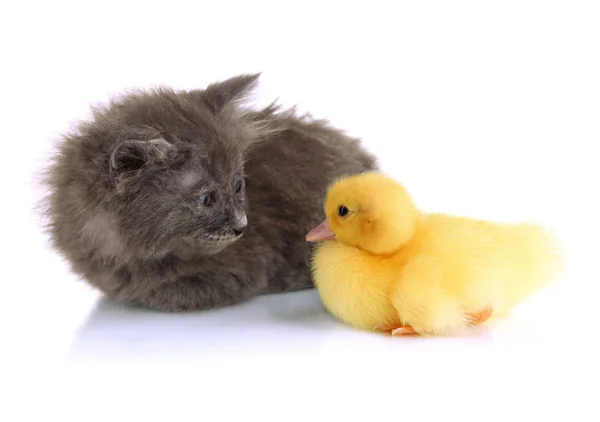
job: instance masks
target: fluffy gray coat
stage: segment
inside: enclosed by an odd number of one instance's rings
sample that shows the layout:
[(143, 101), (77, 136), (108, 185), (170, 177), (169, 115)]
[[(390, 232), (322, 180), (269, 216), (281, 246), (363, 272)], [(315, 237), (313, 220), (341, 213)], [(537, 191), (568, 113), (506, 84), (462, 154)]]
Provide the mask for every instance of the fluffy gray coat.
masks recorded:
[(110, 297), (147, 307), (171, 311), (214, 308), (233, 304), (260, 294), (298, 290), (313, 287), (309, 267), (309, 247), (304, 240), (305, 233), (324, 219), (322, 207), (327, 187), (336, 177), (377, 168), (376, 159), (361, 148), (359, 141), (348, 137), (325, 122), (297, 116), (273, 105), (261, 110), (248, 109), (243, 102), (257, 81), (258, 75), (241, 75), (199, 90), (177, 91), (168, 88), (131, 92), (93, 111), (93, 119), (79, 124), (73, 132), (62, 137), (47, 173), (48, 196), (44, 207), (48, 221), (48, 231), (53, 245), (70, 264), (72, 271)]

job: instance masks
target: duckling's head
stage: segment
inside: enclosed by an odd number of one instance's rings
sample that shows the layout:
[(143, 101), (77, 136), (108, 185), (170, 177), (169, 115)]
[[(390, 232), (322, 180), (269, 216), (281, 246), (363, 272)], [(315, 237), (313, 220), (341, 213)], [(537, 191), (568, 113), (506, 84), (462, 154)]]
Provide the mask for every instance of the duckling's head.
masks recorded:
[(418, 218), (418, 212), (409, 194), (402, 185), (387, 175), (377, 172), (368, 172), (345, 177), (337, 180), (330, 187), (327, 194), (324, 207), (326, 219), (307, 234), (306, 241), (313, 242), (328, 240), (336, 240), (343, 244), (377, 254), (393, 253), (405, 245), (413, 235)]

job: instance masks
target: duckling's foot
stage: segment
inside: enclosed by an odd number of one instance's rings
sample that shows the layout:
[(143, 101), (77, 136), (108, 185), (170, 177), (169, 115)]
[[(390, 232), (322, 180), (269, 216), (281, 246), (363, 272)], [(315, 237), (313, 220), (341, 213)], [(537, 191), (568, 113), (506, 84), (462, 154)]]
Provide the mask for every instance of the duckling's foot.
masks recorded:
[[(418, 334), (412, 326), (408, 325), (403, 325), (398, 323), (396, 324), (380, 324), (375, 327), (375, 330), (390, 332), (392, 336), (393, 335), (401, 335)], [(486, 308), (481, 311), (475, 313), (471, 313), (467, 314), (467, 320), (469, 321), (469, 325), (474, 326), (483, 323), (489, 319), (493, 313), (493, 309), (491, 308)]]
[(472, 313), (468, 314), (468, 318), (470, 325), (477, 325), (482, 323), (488, 320), (491, 316), (494, 310), (490, 307), (488, 307), (479, 312), (475, 313)]
[(399, 335), (418, 334), (414, 329), (413, 327), (409, 326), (402, 326), (391, 330), (391, 334), (392, 336), (397, 335)]
[(417, 334), (413, 327), (409, 326), (405, 326), (400, 324), (380, 324), (375, 327), (376, 330), (389, 332), (393, 335), (398, 335)]

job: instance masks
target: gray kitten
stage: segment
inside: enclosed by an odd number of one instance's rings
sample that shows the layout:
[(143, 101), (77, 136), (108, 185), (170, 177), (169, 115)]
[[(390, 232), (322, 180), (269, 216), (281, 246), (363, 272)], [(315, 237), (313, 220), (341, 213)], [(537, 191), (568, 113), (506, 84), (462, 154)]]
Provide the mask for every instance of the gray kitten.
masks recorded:
[(306, 232), (324, 219), (322, 205), (328, 185), (338, 176), (376, 169), (376, 159), (362, 149), (358, 140), (349, 138), (323, 121), (301, 117), (272, 105), (261, 110), (247, 109), (242, 102), (256, 83), (259, 75), (241, 75), (199, 90), (180, 91), (164, 88), (129, 93), (103, 107), (94, 109), (91, 121), (80, 123), (75, 131), (63, 137), (47, 173), (48, 198), (44, 205), (52, 244), (70, 263), (72, 271), (111, 298), (153, 308), (171, 311), (214, 308), (230, 305), (260, 294), (298, 290), (313, 287), (309, 267), (309, 248), (304, 239)]

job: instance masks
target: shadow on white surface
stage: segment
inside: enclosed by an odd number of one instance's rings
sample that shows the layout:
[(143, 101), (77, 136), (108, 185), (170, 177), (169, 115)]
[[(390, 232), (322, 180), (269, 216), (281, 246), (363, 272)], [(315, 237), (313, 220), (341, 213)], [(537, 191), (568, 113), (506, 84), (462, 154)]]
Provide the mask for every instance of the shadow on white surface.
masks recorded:
[(96, 306), (75, 336), (69, 355), (72, 361), (120, 360), (173, 357), (185, 358), (198, 357), (234, 357), (239, 355), (278, 356), (337, 353), (351, 346), (353, 353), (366, 348), (397, 353), (401, 352), (408, 353), (416, 346), (421, 352), (432, 344), (450, 344), (467, 346), (472, 343), (491, 344), (494, 340), (490, 326), (480, 327), (458, 337), (426, 338), (413, 336), (393, 337), (386, 334), (355, 329), (336, 320), (325, 311), (315, 290), (265, 296), (232, 307), (202, 312), (176, 313), (164, 313), (131, 306), (103, 298), (98, 301)]
[(72, 358), (102, 358), (135, 356), (136, 358), (163, 355), (190, 355), (239, 353), (243, 349), (244, 353), (263, 352), (280, 352), (317, 347), (323, 340), (323, 334), (336, 329), (340, 324), (327, 314), (320, 303), (316, 291), (299, 292), (260, 297), (238, 305), (226, 308), (200, 312), (178, 313), (159, 312), (115, 302), (105, 298), (100, 299), (95, 308), (76, 336), (70, 354)]

